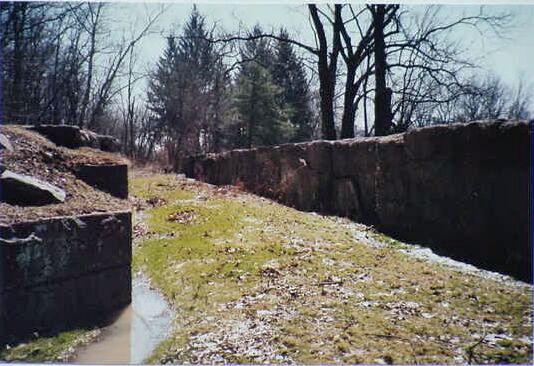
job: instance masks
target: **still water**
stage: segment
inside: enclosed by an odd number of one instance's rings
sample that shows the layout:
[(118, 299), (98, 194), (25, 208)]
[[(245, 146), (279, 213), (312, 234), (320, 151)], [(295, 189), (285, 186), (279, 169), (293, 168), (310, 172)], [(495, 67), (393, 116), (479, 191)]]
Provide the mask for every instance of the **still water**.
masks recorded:
[(171, 313), (167, 303), (159, 293), (151, 289), (143, 278), (134, 278), (132, 285), (132, 304), (123, 310), (114, 323), (102, 330), (101, 339), (81, 349), (74, 360), (74, 363), (91, 364), (140, 364), (168, 334), (171, 320)]

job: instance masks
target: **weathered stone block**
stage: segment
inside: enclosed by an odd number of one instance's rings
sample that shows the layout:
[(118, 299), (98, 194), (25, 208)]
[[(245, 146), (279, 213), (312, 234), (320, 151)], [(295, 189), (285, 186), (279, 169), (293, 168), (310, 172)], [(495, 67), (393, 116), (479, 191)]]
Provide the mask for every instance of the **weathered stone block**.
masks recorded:
[(70, 125), (53, 125), (41, 124), (43, 125), (32, 126), (28, 128), (39, 133), (43, 135), (57, 145), (66, 147), (71, 148), (79, 148), (82, 144), (82, 138), (79, 127)]
[(408, 166), (408, 160), (404, 148), (404, 143), (402, 135), (393, 135), (386, 138), (377, 139), (375, 149), (374, 168), (368, 173), (374, 177), (374, 188), (375, 204), (376, 222), (383, 228), (387, 228), (391, 231), (403, 229), (410, 225), (412, 221), (410, 217), (405, 217), (408, 213), (410, 202), (408, 198), (408, 194), (411, 182), (409, 178), (410, 172)]
[(93, 131), (81, 129), (80, 132), (81, 142), (81, 146), (85, 146), (97, 149), (100, 149), (100, 142), (98, 138), (99, 135)]
[(315, 172), (310, 166), (307, 160), (306, 147), (299, 144), (287, 144), (280, 146), (280, 158), (279, 163), (280, 173), (280, 178), (278, 194), (282, 200), (292, 207), (297, 207), (302, 210), (308, 211), (316, 209), (317, 199), (317, 193), (319, 189), (319, 178)]
[(131, 229), (131, 212), (118, 212), (114, 213), (83, 215), (75, 217), (62, 217), (0, 226), (0, 326), (0, 343), (11, 337), (22, 337), (36, 331), (52, 331), (86, 324), (86, 320), (104, 319), (113, 311), (130, 302)]
[(0, 201), (19, 206), (40, 206), (50, 204), (64, 203), (66, 195), (65, 191), (51, 184), (32, 177), (16, 173), (5, 169), (0, 176)]
[(315, 211), (332, 213), (332, 182), (333, 178), (332, 173), (333, 143), (328, 141), (315, 141), (308, 143), (304, 143), (298, 144), (305, 147), (306, 155), (305, 161), (310, 170), (310, 179), (313, 184), (311, 187), (318, 187), (312, 196), (316, 199), (310, 204), (310, 209)]
[(258, 166), (258, 162), (256, 158), (257, 152), (255, 148), (250, 150), (237, 150), (231, 153), (236, 162), (235, 170), (236, 174), (232, 180), (234, 184), (238, 184), (245, 187), (253, 192), (258, 186), (259, 175), (258, 173), (259, 169), (262, 169)]
[(335, 179), (351, 179), (358, 204), (354, 205), (359, 210), (348, 210), (350, 217), (358, 221), (374, 225), (378, 221), (375, 208), (376, 204), (377, 173), (378, 163), (377, 143), (378, 139), (374, 138), (360, 139), (352, 139), (336, 141), (332, 150), (332, 174)]
[(104, 164), (100, 165), (86, 164), (82, 164), (77, 167), (76, 172), (76, 176), (88, 184), (98, 189), (106, 192), (116, 197), (125, 199), (128, 198), (128, 168), (126, 164)]
[(119, 152), (121, 149), (121, 145), (119, 140), (112, 136), (106, 135), (101, 135), (91, 131), (79, 128), (78, 126), (70, 125), (63, 125), (41, 124), (43, 125), (31, 126), (28, 128), (41, 134), (57, 145), (75, 149), (85, 146), (94, 148), (110, 152)]
[(53, 218), (21, 223), (9, 226), (0, 226), (0, 244), (2, 252), (0, 272), (0, 277), (4, 278), (4, 288), (9, 289), (23, 286), (28, 287), (35, 286), (43, 283), (59, 281), (83, 273), (95, 272), (104, 269), (128, 265), (131, 261), (131, 212), (118, 212), (116, 213), (94, 214), (71, 217)]
[(29, 289), (23, 288), (11, 290), (3, 293), (4, 342), (23, 338), (35, 332), (49, 334), (67, 329), (86, 326), (90, 327), (107, 323), (118, 310), (123, 308), (131, 302), (131, 270), (128, 266), (106, 270), (67, 279), (60, 282), (46, 283)]
[(107, 135), (98, 135), (99, 147), (102, 151), (113, 152), (120, 152), (121, 148), (121, 145), (119, 141), (115, 137)]
[(333, 184), (333, 194), (334, 206), (333, 208), (335, 212), (342, 216), (355, 218), (362, 216), (358, 195), (355, 188), (354, 183), (350, 178), (344, 178), (340, 179), (336, 179)]
[(223, 185), (229, 185), (233, 183), (236, 176), (237, 164), (236, 160), (232, 158), (231, 153), (220, 154), (216, 170), (217, 174), (216, 184)]

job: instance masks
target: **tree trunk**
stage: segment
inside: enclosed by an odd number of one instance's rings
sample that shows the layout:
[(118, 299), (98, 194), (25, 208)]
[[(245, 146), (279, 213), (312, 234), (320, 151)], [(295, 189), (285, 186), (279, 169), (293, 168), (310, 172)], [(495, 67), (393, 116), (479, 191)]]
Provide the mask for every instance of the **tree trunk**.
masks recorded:
[[(368, 88), (367, 90), (368, 81), (368, 77), (366, 77), (364, 81), (363, 90), (364, 95), (363, 98), (364, 121), (364, 134), (366, 137), (369, 136), (368, 120), (367, 101), (367, 94)], [(369, 69), (370, 65), (370, 59), (368, 56), (367, 61), (367, 69)]]
[[(322, 127), (322, 135), (323, 139), (330, 140), (334, 140), (337, 138), (335, 128), (334, 112), (333, 103), (334, 96), (335, 90), (335, 86), (328, 72), (320, 72), (320, 99)], [(321, 61), (320, 63), (319, 69), (321, 69)], [(326, 64), (323, 66), (327, 68)]]
[(354, 84), (356, 69), (350, 63), (347, 67), (347, 72), (345, 89), (344, 98), (344, 108), (342, 120), (341, 138), (354, 138), (355, 104), (354, 102), (358, 88)]
[(375, 136), (383, 136), (389, 134), (391, 129), (391, 106), (388, 102), (388, 99), (386, 83), (386, 74), (387, 64), (385, 50), (384, 30), (385, 10), (385, 5), (375, 5), (373, 14), (374, 30), (374, 37), (375, 47), (374, 51), (375, 61)]
[[(322, 138), (328, 140), (334, 140), (337, 138), (335, 129), (334, 108), (333, 104), (334, 102), (336, 77), (337, 63), (337, 57), (339, 53), (340, 44), (339, 35), (339, 30), (334, 25), (333, 43), (330, 55), (330, 65), (328, 58), (328, 46), (326, 38), (326, 34), (318, 13), (317, 6), (310, 3), (308, 6), (319, 41), (319, 48), (317, 52), (318, 60), (318, 68), (320, 88), (321, 128), (322, 126)], [(341, 11), (341, 5), (335, 5), (336, 14)], [(335, 20), (338, 21), (338, 16)]]

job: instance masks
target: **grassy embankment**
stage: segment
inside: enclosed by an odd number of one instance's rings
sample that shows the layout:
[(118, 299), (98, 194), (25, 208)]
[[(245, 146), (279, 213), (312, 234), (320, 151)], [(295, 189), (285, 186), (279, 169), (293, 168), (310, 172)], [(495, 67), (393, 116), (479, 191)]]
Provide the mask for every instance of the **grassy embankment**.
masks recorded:
[(144, 220), (136, 226), (137, 237), (134, 252), (134, 269), (143, 271), (168, 299), (176, 313), (173, 334), (155, 351), (149, 362), (293, 362), (404, 363), (526, 363), (532, 360), (532, 317), (531, 288), (504, 283), (463, 272), (405, 254), (401, 250), (407, 246), (369, 230), (364, 234), (384, 242), (381, 247), (372, 247), (357, 240), (354, 236), (367, 228), (342, 219), (300, 212), (245, 193), (177, 179), (171, 175), (137, 175), (132, 178), (131, 193), (156, 205), (143, 213)]

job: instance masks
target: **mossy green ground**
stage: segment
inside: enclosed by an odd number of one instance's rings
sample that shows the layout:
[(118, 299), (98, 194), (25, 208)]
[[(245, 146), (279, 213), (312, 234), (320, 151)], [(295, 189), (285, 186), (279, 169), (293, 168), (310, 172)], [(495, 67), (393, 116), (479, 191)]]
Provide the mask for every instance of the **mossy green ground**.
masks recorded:
[(137, 237), (134, 250), (134, 269), (143, 271), (168, 299), (176, 313), (173, 334), (158, 347), (149, 361), (157, 363), (171, 362), (216, 363), (231, 362), (242, 363), (287, 362), (312, 363), (530, 363), (532, 359), (532, 318), (531, 287), (489, 279), (414, 257), (400, 251), (407, 246), (376, 233), (368, 233), (386, 244), (375, 248), (356, 239), (357, 232), (366, 232), (364, 227), (343, 219), (300, 212), (258, 197), (223, 187), (214, 187), (169, 175), (134, 174), (130, 189), (139, 199), (160, 203), (144, 211), (136, 227)]

